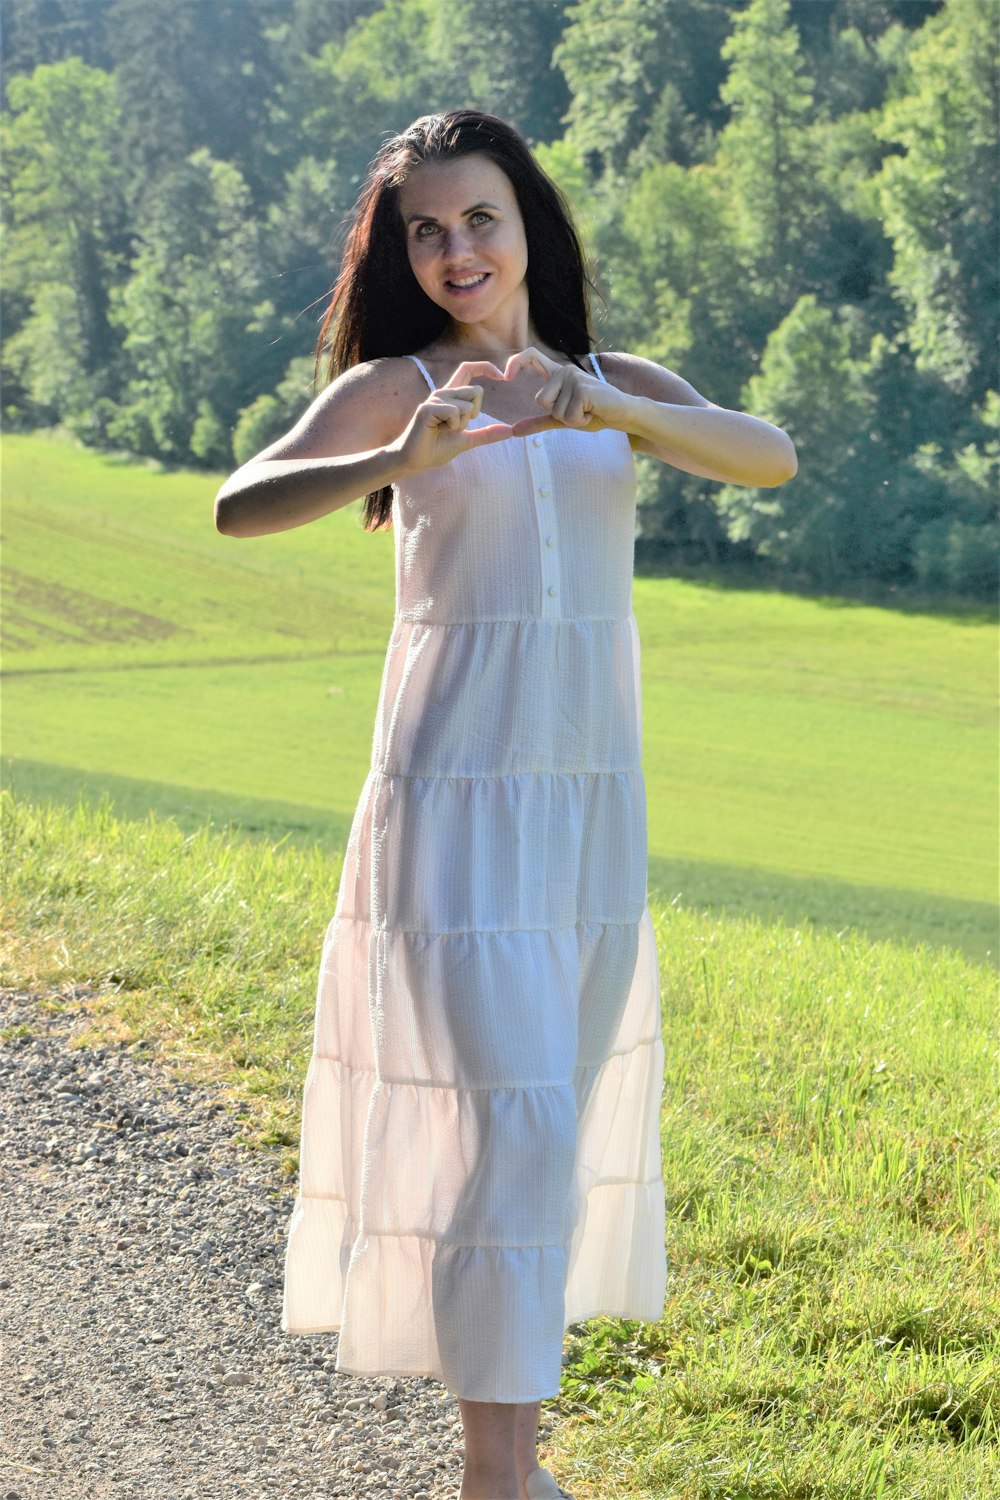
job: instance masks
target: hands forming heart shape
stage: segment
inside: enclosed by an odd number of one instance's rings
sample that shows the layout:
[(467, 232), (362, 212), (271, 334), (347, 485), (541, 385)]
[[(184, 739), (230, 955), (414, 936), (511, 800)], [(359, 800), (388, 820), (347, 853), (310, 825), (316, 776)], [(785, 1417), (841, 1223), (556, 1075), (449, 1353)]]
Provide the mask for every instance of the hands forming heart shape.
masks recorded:
[[(546, 378), (534, 397), (543, 412), (511, 424), (498, 422), (492, 427), (477, 430), (484, 435), (525, 437), (543, 431), (569, 427), (576, 430), (595, 431), (620, 424), (628, 398), (624, 393), (574, 364), (561, 364), (530, 347), (511, 356), (502, 370), (491, 361), (465, 361), (456, 368), (440, 391), (482, 391), (474, 382), (478, 378), (508, 383), (526, 369), (533, 369)], [(481, 410), (481, 394), (476, 404), (476, 414)]]
[[(393, 447), (405, 470), (416, 472), (447, 463), (470, 448), (556, 429), (596, 432), (612, 427), (625, 428), (632, 397), (573, 364), (562, 364), (530, 347), (511, 356), (502, 369), (490, 360), (463, 361), (450, 375), (445, 385), (435, 388), (414, 413), (407, 428)], [(510, 424), (491, 420), (488, 425), (469, 427), (469, 423), (481, 415), (485, 389), (476, 380), (509, 382), (526, 369), (537, 371), (545, 380), (535, 397), (540, 413)]]

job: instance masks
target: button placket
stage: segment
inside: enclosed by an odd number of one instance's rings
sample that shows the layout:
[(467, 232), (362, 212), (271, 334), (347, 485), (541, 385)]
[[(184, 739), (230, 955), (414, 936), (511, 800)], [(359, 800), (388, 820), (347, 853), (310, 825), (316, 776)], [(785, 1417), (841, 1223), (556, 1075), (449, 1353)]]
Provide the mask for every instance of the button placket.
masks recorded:
[(539, 550), (539, 567), (541, 586), (541, 613), (543, 617), (559, 617), (562, 613), (557, 521), (553, 494), (554, 488), (548, 456), (541, 435), (536, 434), (525, 444), (534, 502)]

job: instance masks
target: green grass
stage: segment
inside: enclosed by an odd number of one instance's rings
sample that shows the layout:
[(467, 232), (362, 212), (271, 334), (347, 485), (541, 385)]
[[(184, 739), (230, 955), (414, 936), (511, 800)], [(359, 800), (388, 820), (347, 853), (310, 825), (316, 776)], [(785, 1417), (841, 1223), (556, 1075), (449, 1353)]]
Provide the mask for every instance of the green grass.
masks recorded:
[[(645, 756), (667, 1063), (662, 1127), (671, 1279), (663, 1318), (651, 1326), (601, 1318), (571, 1332), (553, 1459), (580, 1500), (975, 1500), (998, 1493), (998, 1147), (995, 974), (981, 961), (995, 956), (994, 632), (988, 621), (642, 577), (634, 589), (643, 645)], [(217, 537), (211, 525), (212, 476), (159, 472), (42, 438), (10, 437), (4, 455), (5, 775), (4, 983), (32, 988), (55, 1007), (70, 989), (92, 1010), (92, 1037), (145, 1038), (181, 1073), (223, 1082), (243, 1115), (247, 1143), (275, 1148), (293, 1175), (320, 946), (335, 900), (343, 840), (365, 772), (392, 601), (391, 537), (364, 535), (350, 511), (285, 536), (240, 543)]]
[[(210, 522), (217, 477), (138, 466), (52, 438), (12, 435), (4, 453), (5, 779), (23, 797), (96, 800), (109, 791), (122, 811), (157, 810), (191, 828), (203, 820), (340, 848), (367, 769), (376, 701), (393, 606), (392, 536), (364, 534), (353, 508), (299, 530), (249, 542), (221, 538)], [(652, 887), (689, 907), (863, 929), (874, 937), (925, 939), (996, 960), (996, 824), (993, 626), (981, 617), (924, 614), (675, 579), (638, 578), (634, 596), (643, 642), (644, 712)]]
[[(580, 1500), (981, 1500), (998, 1493), (1000, 1265), (995, 973), (956, 952), (653, 903), (661, 966), (666, 1063), (662, 1133), (670, 1278), (664, 1315), (653, 1325), (601, 1318), (573, 1329), (552, 1443), (556, 1468)], [(4, 982), (42, 992), (53, 1007), (70, 988), (84, 994), (94, 1020), (90, 1038), (147, 1038), (181, 1073), (222, 1081), (244, 1106), (247, 1143), (273, 1145), (293, 1174), (320, 945), (332, 908), (340, 867), (315, 843), (276, 845), (156, 818), (116, 819), (109, 807), (33, 805), (6, 794), (2, 806), (6, 896)]]

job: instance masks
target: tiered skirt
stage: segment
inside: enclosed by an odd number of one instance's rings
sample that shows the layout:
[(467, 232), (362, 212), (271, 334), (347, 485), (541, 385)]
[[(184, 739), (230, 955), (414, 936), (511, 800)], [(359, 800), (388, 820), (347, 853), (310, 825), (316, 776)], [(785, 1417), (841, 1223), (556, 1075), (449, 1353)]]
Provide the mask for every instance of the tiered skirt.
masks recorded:
[[(282, 1328), (291, 1333), (339, 1330), (337, 1369), (360, 1374), (429, 1375), (470, 1401), (529, 1402), (558, 1393), (564, 1328), (600, 1314), (654, 1320), (662, 1314), (666, 1274), (659, 1124), (664, 1061), (655, 939), (645, 900), (645, 811), (642, 775), (628, 746), (598, 769), (512, 769), (493, 754), (461, 776), (426, 752), (428, 728), (402, 736), (400, 704), (414, 667), (413, 628), (403, 627), (399, 671), (387, 662), (373, 765), (355, 815), (335, 914), (324, 946), (302, 1120), (299, 1185), (287, 1243)], [(490, 743), (486, 715), (472, 721), (478, 746)], [(434, 683), (423, 682), (422, 703), (434, 702)]]

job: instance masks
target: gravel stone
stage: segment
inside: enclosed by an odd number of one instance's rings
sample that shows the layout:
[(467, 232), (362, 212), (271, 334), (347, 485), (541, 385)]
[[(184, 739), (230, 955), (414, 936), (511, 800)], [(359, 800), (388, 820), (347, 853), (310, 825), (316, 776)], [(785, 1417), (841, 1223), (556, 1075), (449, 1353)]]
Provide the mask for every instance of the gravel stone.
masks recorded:
[(284, 1247), (295, 1191), (276, 1151), (241, 1144), (239, 1111), (216, 1089), (180, 1080), (140, 1044), (89, 1045), (86, 988), (49, 996), (0, 990), (0, 1334), (4, 1390), (0, 1406), (0, 1496), (10, 1500), (325, 1500), (456, 1500), (462, 1473), (462, 1435), (457, 1401), (439, 1383), (423, 1377), (365, 1379), (335, 1372), (336, 1333), (292, 1337), (280, 1331)]

